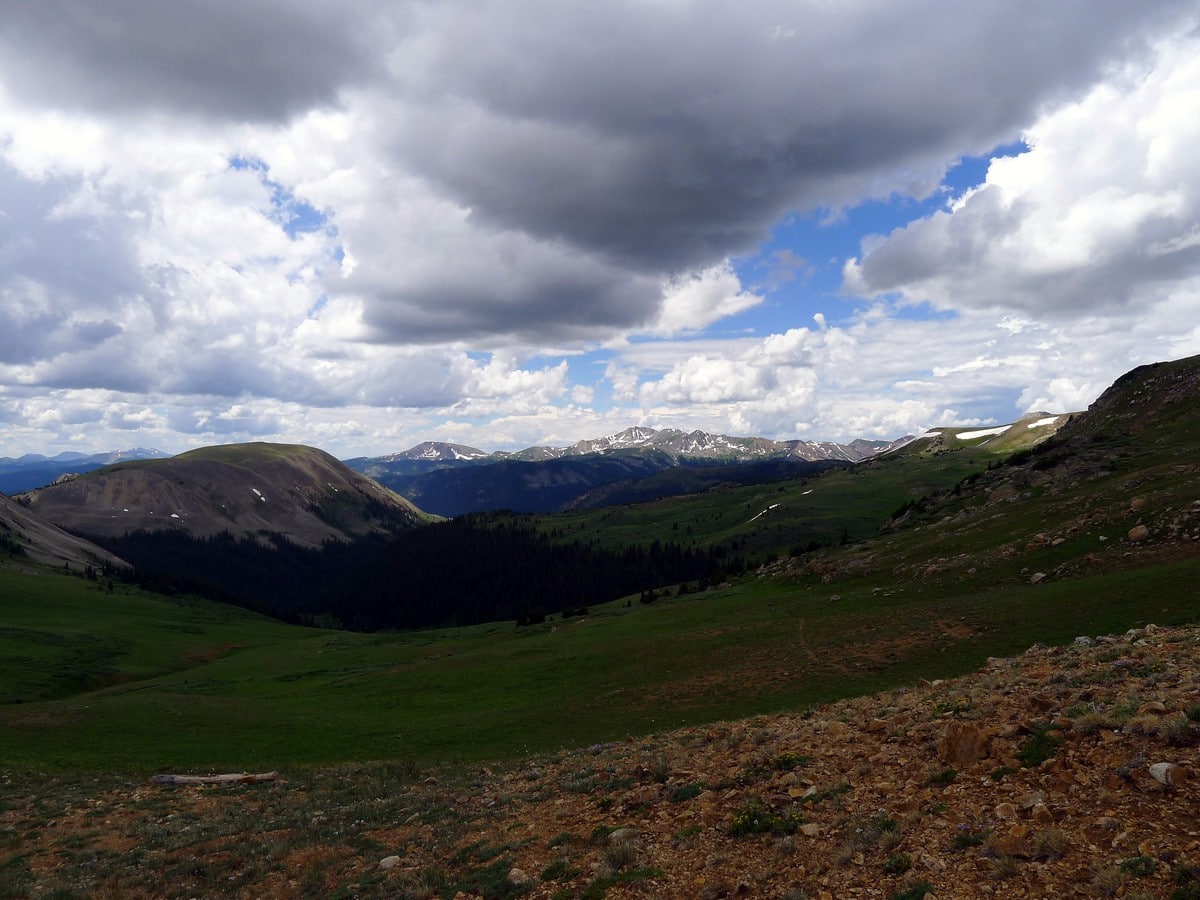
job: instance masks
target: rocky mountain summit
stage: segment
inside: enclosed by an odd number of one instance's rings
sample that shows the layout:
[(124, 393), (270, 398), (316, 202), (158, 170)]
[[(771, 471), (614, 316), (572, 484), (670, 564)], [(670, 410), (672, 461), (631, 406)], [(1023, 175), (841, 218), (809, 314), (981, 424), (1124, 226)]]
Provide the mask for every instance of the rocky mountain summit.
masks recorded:
[(498, 768), (447, 767), (422, 773), (396, 764), (304, 772), (259, 784), (168, 788), (151, 783), (100, 787), (91, 779), (47, 821), (45, 793), (4, 784), (7, 805), (0, 813), (0, 865), (18, 853), (28, 865), (28, 893), (83, 877), (119, 896), (157, 896), (166, 878), (181, 895), (280, 897), (324, 895), (416, 898), (523, 897), (783, 898), (1200, 897), (1200, 781), (1200, 628), (1146, 626), (1124, 634), (1079, 638), (1069, 647), (1034, 646), (1015, 658), (992, 658), (975, 673), (782, 715), (763, 716), (571, 750)]

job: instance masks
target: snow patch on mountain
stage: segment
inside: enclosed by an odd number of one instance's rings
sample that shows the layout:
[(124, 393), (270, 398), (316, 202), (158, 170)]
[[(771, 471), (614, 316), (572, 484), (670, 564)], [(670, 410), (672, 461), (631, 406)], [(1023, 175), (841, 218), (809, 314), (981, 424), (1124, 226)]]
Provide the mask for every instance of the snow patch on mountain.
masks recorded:
[(969, 440), (984, 437), (988, 437), (1001, 434), (1008, 430), (1011, 426), (1007, 425), (997, 427), (973, 431), (957, 433), (955, 436), (961, 440)]
[(1061, 416), (1047, 416), (1039, 419), (1027, 425), (1027, 428), (1032, 429), (1046, 427), (1054, 424), (1058, 422)]

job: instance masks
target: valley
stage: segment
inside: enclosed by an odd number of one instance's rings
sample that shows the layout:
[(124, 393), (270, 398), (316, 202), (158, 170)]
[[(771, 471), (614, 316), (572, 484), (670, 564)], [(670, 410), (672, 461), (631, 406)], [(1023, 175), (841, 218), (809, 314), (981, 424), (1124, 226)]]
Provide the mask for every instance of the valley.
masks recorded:
[[(127, 582), (11, 565), (0, 571), (0, 864), (13, 894), (95, 889), (106, 880), (137, 896), (142, 876), (124, 866), (133, 844), (88, 867), (67, 850), (94, 846), (85, 813), (94, 802), (115, 810), (111, 834), (155, 833), (139, 861), (202, 893), (299, 897), (317, 884), (361, 896), (685, 896), (685, 868), (699, 890), (820, 897), (882, 879), (890, 897), (925, 880), (942, 896), (960, 896), (947, 873), (965, 866), (1009, 896), (1036, 896), (1041, 884), (1091, 886), (1109, 868), (1111, 881), (1166, 891), (1173, 865), (1200, 863), (1200, 849), (1183, 829), (1149, 831), (1154, 809), (1174, 810), (1194, 800), (1195, 783), (1159, 784), (1146, 767), (1163, 762), (1195, 770), (1193, 631), (1121, 638), (1130, 628), (1195, 624), (1200, 557), (1200, 433), (1196, 426), (1200, 359), (1136, 369), (1051, 436), (1015, 446), (979, 429), (934, 433), (855, 467), (626, 505), (531, 516), (491, 513), (478, 526), (499, 529), (514, 521), (551, 544), (613, 552), (658, 541), (741, 554), (747, 565), (716, 578), (653, 584), (580, 610), (570, 601), (537, 621), (366, 633), (294, 625), (177, 591), (168, 597)], [(145, 785), (156, 772), (283, 772), (282, 784), (170, 790)], [(994, 806), (1011, 803), (1011, 847), (960, 853), (949, 847), (957, 824), (1001, 834)], [(987, 731), (988, 755), (949, 766), (936, 749), (951, 721)], [(839, 859), (868, 805), (897, 825), (888, 854), (864, 846)], [(1052, 728), (1072, 753), (1051, 766), (1013, 764), (1025, 736)], [(748, 808), (797, 826), (789, 832), (739, 838), (736, 824)], [(1074, 774), (1094, 755), (1096, 772), (1128, 774), (1095, 801)], [(1107, 816), (1135, 836), (1101, 854), (1093, 822)], [(1042, 858), (1032, 841), (1053, 825), (1074, 850)], [(1157, 716), (1183, 717), (1174, 745), (1136, 709), (1151, 702)], [(278, 861), (271, 871), (231, 866), (239, 844)], [(600, 827), (630, 830), (631, 848), (611, 860)], [(287, 841), (268, 848), (247, 829), (262, 814)], [(845, 782), (847, 799), (818, 807), (801, 802), (808, 787), (824, 793)], [(170, 810), (197, 824), (194, 838), (150, 822)], [(1038, 822), (1017, 800), (1035, 791), (1052, 818)], [(1113, 655), (1059, 649), (1104, 635)], [(1133, 658), (1138, 680), (1116, 683), (1112, 660)], [(207, 860), (207, 878), (177, 873), (185, 855)], [(1121, 871), (1122, 861), (1145, 856), (1145, 876)], [(1086, 733), (1078, 721), (1089, 712), (1109, 723)], [(913, 873), (881, 868), (902, 851)], [(813, 767), (772, 768), (787, 753)], [(411, 525), (397, 535), (435, 532), (439, 525)], [(952, 768), (946, 788), (923, 781)], [(1114, 743), (1102, 761), (1095, 741)]]

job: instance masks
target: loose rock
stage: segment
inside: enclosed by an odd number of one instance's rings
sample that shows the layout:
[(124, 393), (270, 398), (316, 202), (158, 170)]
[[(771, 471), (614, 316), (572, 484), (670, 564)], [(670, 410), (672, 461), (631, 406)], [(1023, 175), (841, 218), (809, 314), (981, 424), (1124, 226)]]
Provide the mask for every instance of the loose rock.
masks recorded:
[(939, 760), (949, 766), (966, 767), (986, 757), (990, 737), (977, 726), (969, 722), (953, 721), (947, 727), (938, 745), (937, 752)]
[(1188, 774), (1186, 769), (1173, 763), (1161, 762), (1150, 765), (1147, 770), (1158, 783), (1175, 788), (1182, 786), (1187, 780)]

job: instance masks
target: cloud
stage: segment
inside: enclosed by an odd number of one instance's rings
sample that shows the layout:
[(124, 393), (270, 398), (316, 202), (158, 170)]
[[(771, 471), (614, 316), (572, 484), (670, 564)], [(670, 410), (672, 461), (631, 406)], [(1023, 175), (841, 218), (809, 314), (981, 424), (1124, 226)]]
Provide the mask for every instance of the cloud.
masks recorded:
[[(895, 310), (877, 307), (865, 311), (844, 327), (829, 325), (817, 331), (801, 328), (757, 338), (728, 341), (678, 341), (624, 346), (609, 367), (609, 377), (634, 406), (629, 416), (651, 426), (680, 425), (727, 433), (815, 439), (891, 438), (937, 425), (1007, 423), (1034, 409), (1060, 413), (1082, 411), (1115, 378), (1143, 360), (1144, 346), (1155, 343), (1156, 327), (1133, 314), (1124, 319), (1088, 319), (1053, 325), (1030, 320), (1017, 330), (1008, 316), (968, 309), (930, 324)], [(1200, 330), (1189, 324), (1192, 344), (1200, 344)]]
[[(63, 441), (88, 431), (107, 444), (135, 425), (148, 444), (262, 437), (387, 448), (469, 423), (481, 442), (584, 436), (632, 420), (759, 432), (850, 436), (948, 416), (1001, 416), (1020, 402), (1073, 400), (1115, 367), (1196, 347), (1196, 255), (1196, 40), (1170, 31), (1193, 4), (982, 2), (761, 2), (736, 8), (716, 1), (456, 4), (253, 0), (238, 4), (63, 1), (53, 17), (31, 2), (9, 3), (0, 35), (0, 404), (15, 421), (2, 440)], [(943, 212), (876, 241), (847, 269), (846, 287), (869, 299), (816, 314), (803, 295), (822, 275), (805, 260), (830, 258), (827, 248), (773, 248), (758, 285), (737, 267), (789, 213), (837, 213), (866, 201), (935, 196), (948, 165), (1025, 133), (1031, 152), (993, 165), (986, 183)], [(593, 385), (564, 360), (583, 354), (606, 376)], [(925, 302), (946, 312), (934, 331), (916, 321)], [(751, 338), (717, 339), (721, 324)]]
[(563, 241), (639, 271), (668, 274), (699, 270), (762, 243), (770, 226), (787, 210), (858, 203), (865, 197), (932, 193), (950, 161), (964, 152), (981, 152), (1011, 137), (1044, 105), (1084, 86), (1117, 54), (1128, 54), (1137, 37), (1184, 4), (1093, 3), (1084, 15), (1071, 6), (1025, 3), (759, 3), (749, 7), (707, 2), (652, 4), (627, 1), (596, 8), (543, 1), (513, 6), (493, 0), (470, 6), (428, 6), (393, 58), (392, 115), (387, 118), (388, 147), (399, 164), (434, 183), (486, 229), (518, 229), (544, 240)]
[(41, 3), (19, 1), (5, 5), (5, 27), (0, 33), (0, 80), (13, 92), (62, 109), (131, 113), (156, 112), (252, 121), (281, 120), (316, 105), (336, 103), (340, 87), (368, 78), (380, 63), (377, 39), (387, 32), (389, 17), (379, 15), (375, 4), (354, 1), (331, 4), (314, 0), (257, 0), (253, 2), (212, 4), (193, 0), (165, 4), (135, 0), (108, 0), (101, 4), (80, 0), (58, 2), (51, 15)]
[(953, 5), (927, 0), (902, 8), (882, 2), (789, 4), (765, 2), (737, 10), (714, 2), (650, 5), (629, 0), (601, 8), (536, 0), (515, 10), (508, 4), (287, 3), (178, 4), (169, 11), (132, 0), (96, 5), (72, 0), (52, 20), (18, 4), (5, 31), (0, 80), (13, 108), (38, 110), (16, 122), (7, 156), (26, 176), (91, 174), (72, 203), (95, 202), (102, 182), (110, 200), (148, 216), (171, 195), (193, 207), (191, 228), (174, 221), (178, 242), (157, 249), (164, 265), (203, 252), (236, 266), (239, 247), (259, 249), (266, 231), (230, 188), (254, 186), (252, 173), (214, 173), (211, 165), (244, 154), (259, 160), (277, 183), (325, 213), (347, 265), (323, 267), (319, 291), (360, 310), (360, 338), (390, 344), (474, 342), (495, 350), (516, 344), (599, 341), (643, 327), (670, 334), (745, 310), (752, 296), (733, 289), (726, 298), (678, 296), (680, 285), (711, 282), (731, 255), (754, 249), (784, 212), (932, 191), (954, 158), (1005, 140), (1044, 104), (1080, 88), (1180, 6), (1098, 2), (1081, 21), (1075, 10), (1034, 3)]
[(846, 291), (874, 296), (896, 293), (911, 301), (928, 301), (939, 307), (1002, 308), (1059, 321), (1092, 311), (1110, 313), (1136, 309), (1147, 313), (1174, 291), (1200, 289), (1200, 245), (1195, 238), (1200, 212), (1200, 159), (1195, 152), (1200, 134), (1200, 40), (1195, 36), (1160, 44), (1152, 61), (1129, 65), (1076, 102), (1063, 105), (1042, 116), (1025, 132), (1026, 154), (992, 161), (985, 183), (957, 200), (950, 208), (913, 223), (866, 247), (861, 258), (846, 264)]
[(0, 330), (0, 360), (7, 381), (51, 387), (98, 387), (127, 392), (160, 391), (237, 396), (246, 393), (272, 395), (295, 389), (303, 392), (303, 361), (289, 357), (288, 338), (317, 301), (319, 271), (335, 262), (329, 234), (288, 234), (262, 172), (234, 169), (219, 151), (220, 136), (199, 142), (191, 133), (147, 129), (139, 142), (129, 142), (114, 123), (91, 122), (88, 154), (71, 145), (49, 146), (34, 117), (25, 112), (0, 109), (0, 162)]
[[(326, 281), (328, 293), (361, 301), (366, 339), (386, 343), (441, 343), (467, 341), (493, 348), (533, 342), (545, 344), (602, 339), (640, 324), (663, 300), (659, 280), (609, 266), (567, 246), (539, 241), (522, 232), (481, 232), (455, 210), (443, 208), (418, 216), (377, 209), (354, 225), (338, 225), (341, 237), (359, 262), (346, 278)], [(396, 255), (380, 244), (400, 242), (407, 254)]]
[[(122, 295), (137, 291), (142, 285), (140, 274), (130, 262), (129, 236), (109, 222), (72, 207), (72, 201), (84, 192), (76, 179), (50, 179), (43, 183), (29, 182), (0, 160), (0, 364), (28, 363), (51, 356), (82, 351), (103, 343), (121, 332), (110, 305), (95, 298), (95, 285), (102, 284), (113, 294)], [(64, 258), (64, 248), (70, 248), (70, 264)]]
[(688, 277), (673, 279), (665, 287), (662, 303), (656, 320), (647, 333), (658, 335), (671, 336), (689, 332), (699, 332), (721, 319), (735, 315), (763, 303), (764, 297), (743, 290), (739, 278), (727, 262)]

